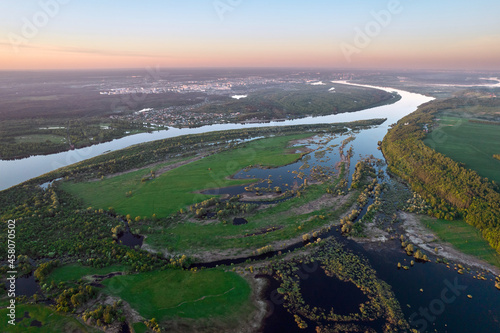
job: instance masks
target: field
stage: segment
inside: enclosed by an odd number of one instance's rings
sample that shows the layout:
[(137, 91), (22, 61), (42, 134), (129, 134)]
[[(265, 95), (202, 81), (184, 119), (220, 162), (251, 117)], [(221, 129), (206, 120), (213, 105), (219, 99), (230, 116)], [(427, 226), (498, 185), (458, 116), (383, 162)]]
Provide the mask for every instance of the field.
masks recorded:
[(424, 141), (425, 144), (458, 162), (464, 163), (466, 167), (475, 170), (480, 175), (494, 181), (500, 185), (500, 161), (494, 158), (493, 155), (500, 154), (500, 126), (473, 122), (469, 122), (469, 118), (465, 117), (439, 116), (439, 128), (432, 131), (428, 137)]
[(118, 276), (102, 281), (105, 286), (104, 292), (117, 296), (127, 302), (143, 316), (148, 319), (155, 318), (160, 321), (182, 318), (200, 319), (224, 316), (225, 318), (238, 317), (252, 312), (253, 308), (250, 301), (251, 288), (245, 280), (235, 273), (214, 269), (194, 272), (182, 270), (167, 270), (131, 275)]
[[(23, 305), (17, 304), (16, 311), (18, 320), (22, 318), (21, 322), (17, 322), (15, 326), (7, 324), (7, 309), (0, 309), (0, 316), (3, 318), (0, 322), (0, 331), (3, 332), (21, 333), (30, 332), (44, 333), (65, 332), (96, 333), (101, 331), (99, 330), (88, 327), (72, 317), (56, 312), (49, 308), (41, 305)], [(41, 327), (30, 326), (34, 320), (40, 322)], [(26, 313), (28, 313), (29, 318), (23, 317)]]
[[(336, 199), (331, 197), (327, 200), (330, 204), (314, 210), (301, 212), (300, 207), (319, 200), (326, 195), (326, 184), (322, 185), (312, 185), (299, 197), (295, 197), (278, 205), (263, 210), (259, 210), (253, 214), (244, 217), (249, 223), (238, 227), (230, 223), (225, 224), (218, 222), (200, 225), (199, 223), (184, 222), (160, 230), (156, 229), (149, 231), (145, 229), (140, 232), (147, 235), (146, 243), (157, 249), (167, 248), (171, 252), (185, 253), (196, 248), (211, 249), (257, 249), (281, 240), (285, 241), (295, 237), (299, 237), (306, 233), (338, 220), (341, 214), (348, 210), (351, 205), (356, 201), (357, 192), (346, 198), (345, 202), (336, 204)], [(259, 232), (272, 227), (278, 230), (263, 233)], [(338, 179), (333, 181), (337, 183)]]
[(116, 265), (103, 268), (96, 268), (88, 266), (83, 266), (79, 264), (69, 264), (71, 265), (66, 265), (56, 268), (48, 277), (49, 282), (53, 281), (57, 283), (61, 282), (70, 281), (74, 281), (78, 280), (87, 275), (105, 275), (109, 273), (114, 272), (126, 271), (128, 267), (121, 265)]
[[(65, 183), (61, 185), (63, 189), (74, 195), (83, 199), (86, 205), (96, 208), (107, 209), (112, 206), (115, 211), (124, 215), (129, 214), (133, 217), (138, 216), (150, 216), (165, 217), (196, 202), (203, 201), (211, 196), (195, 193), (202, 190), (249, 183), (249, 180), (232, 180), (228, 178), (238, 171), (250, 165), (259, 165), (272, 167), (289, 164), (300, 158), (302, 154), (287, 154), (287, 148), (290, 140), (306, 138), (312, 134), (300, 134), (289, 136), (277, 137), (253, 141), (240, 148), (219, 153), (174, 169), (146, 182), (140, 180), (145, 176), (149, 176), (150, 170), (145, 169), (131, 173), (94, 182), (76, 183)], [(132, 191), (131, 195), (126, 196), (128, 191)]]
[(480, 231), (461, 220), (452, 221), (440, 220), (425, 216), (421, 216), (420, 218), (423, 223), (436, 234), (438, 238), (453, 245), (458, 250), (466, 254), (475, 256), (495, 266), (500, 267), (500, 255), (489, 245), (487, 241), (482, 238)]

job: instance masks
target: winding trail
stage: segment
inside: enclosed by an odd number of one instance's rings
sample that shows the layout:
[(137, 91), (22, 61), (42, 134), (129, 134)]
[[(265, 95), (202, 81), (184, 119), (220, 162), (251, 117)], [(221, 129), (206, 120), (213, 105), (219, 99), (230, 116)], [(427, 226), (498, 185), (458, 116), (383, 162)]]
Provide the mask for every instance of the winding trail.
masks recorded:
[(234, 287), (221, 294), (213, 295), (207, 295), (200, 298), (196, 300), (192, 301), (186, 301), (179, 304), (177, 306), (165, 308), (161, 308), (160, 310), (164, 310), (173, 309), (177, 308), (185, 304), (190, 303), (195, 303), (203, 300), (208, 298), (215, 297), (219, 297), (227, 294), (236, 288)]

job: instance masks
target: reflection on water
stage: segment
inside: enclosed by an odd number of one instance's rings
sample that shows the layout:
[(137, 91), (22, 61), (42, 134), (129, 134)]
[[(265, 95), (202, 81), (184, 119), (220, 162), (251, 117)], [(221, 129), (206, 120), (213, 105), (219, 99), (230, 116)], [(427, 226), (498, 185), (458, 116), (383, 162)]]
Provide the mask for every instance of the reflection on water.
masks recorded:
[(357, 286), (350, 282), (344, 282), (335, 277), (331, 277), (327, 276), (323, 269), (320, 268), (313, 274), (307, 276), (307, 279), (302, 279), (300, 285), (305, 303), (313, 307), (320, 307), (324, 309), (328, 312), (332, 307), (337, 315), (347, 315), (353, 313), (358, 313), (360, 310), (360, 305), (369, 300)]
[(141, 247), (143, 243), (144, 237), (144, 236), (132, 234), (130, 231), (126, 231), (118, 237), (118, 242), (131, 248), (133, 248), (137, 246)]
[(17, 278), (16, 281), (16, 295), (21, 296), (25, 296), (30, 297), (37, 293), (40, 289), (39, 285), (38, 284), (35, 279), (34, 275), (31, 272), (31, 274)]

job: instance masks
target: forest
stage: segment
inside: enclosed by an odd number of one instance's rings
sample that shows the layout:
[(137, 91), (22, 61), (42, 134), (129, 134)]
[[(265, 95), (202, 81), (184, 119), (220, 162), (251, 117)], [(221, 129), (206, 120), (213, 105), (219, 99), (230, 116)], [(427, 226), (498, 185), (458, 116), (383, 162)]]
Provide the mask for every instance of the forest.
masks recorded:
[(105, 142), (131, 134), (142, 132), (151, 131), (151, 127), (141, 123), (108, 118), (109, 117), (83, 117), (81, 118), (36, 118), (21, 120), (17, 119), (0, 122), (0, 158), (4, 160), (22, 158), (32, 155), (47, 154), (51, 154), (72, 149), (77, 149)]
[(258, 91), (251, 94), (246, 98), (238, 100), (232, 100), (227, 102), (210, 104), (193, 111), (197, 112), (218, 113), (225, 113), (240, 112), (239, 121), (255, 118), (262, 120), (293, 118), (299, 118), (309, 116), (322, 116), (347, 112), (352, 112), (385, 104), (391, 104), (396, 102), (402, 97), (397, 94), (374, 89), (333, 84), (328, 84), (323, 86), (299, 85), (292, 86), (286, 89), (270, 89)]
[(427, 211), (429, 215), (448, 220), (461, 219), (480, 230), (483, 236), (493, 248), (500, 252), (500, 195), (498, 185), (478, 175), (476, 171), (468, 169), (461, 163), (457, 162), (425, 145), (423, 141), (428, 135), (426, 128), (432, 126), (438, 113), (445, 110), (469, 107), (500, 107), (500, 98), (477, 98), (455, 97), (445, 100), (429, 102), (419, 107), (417, 111), (403, 118), (389, 130), (382, 144), (382, 149), (389, 166), (389, 170), (409, 183), (414, 191), (420, 194), (432, 208)]

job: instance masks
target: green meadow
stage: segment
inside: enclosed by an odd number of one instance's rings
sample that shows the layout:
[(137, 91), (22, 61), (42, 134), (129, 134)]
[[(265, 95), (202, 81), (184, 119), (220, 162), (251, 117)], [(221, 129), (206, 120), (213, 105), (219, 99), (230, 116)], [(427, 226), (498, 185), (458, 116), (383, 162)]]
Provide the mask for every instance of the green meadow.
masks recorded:
[(250, 297), (251, 289), (248, 283), (238, 274), (217, 269), (195, 271), (173, 270), (167, 270), (113, 277), (102, 282), (105, 286), (104, 292), (119, 297), (127, 302), (143, 316), (148, 319), (154, 318), (158, 321), (170, 320), (178, 318), (201, 319), (216, 317), (234, 318), (243, 316), (252, 312), (253, 308)]
[[(280, 204), (263, 210), (259, 210), (255, 213), (244, 217), (249, 222), (244, 225), (234, 225), (230, 223), (215, 223), (203, 224), (188, 222), (176, 224), (166, 228), (150, 230), (145, 229), (140, 232), (147, 235), (146, 243), (158, 249), (166, 248), (170, 251), (180, 253), (186, 253), (195, 248), (212, 249), (258, 249), (280, 240), (287, 240), (295, 237), (299, 237), (307, 233), (338, 220), (343, 213), (356, 201), (358, 192), (354, 193), (343, 204), (335, 204), (313, 211), (294, 211), (293, 208), (303, 206), (326, 195), (326, 184), (310, 185), (302, 194)], [(277, 230), (262, 233), (262, 231), (273, 227)], [(334, 185), (339, 181), (339, 177), (332, 181)]]
[(203, 190), (244, 184), (248, 184), (251, 180), (233, 180), (228, 178), (245, 167), (258, 165), (270, 167), (285, 165), (293, 162), (300, 158), (301, 154), (288, 154), (287, 148), (291, 140), (309, 137), (310, 133), (256, 140), (245, 144), (238, 148), (225, 151), (182, 166), (167, 172), (153, 179), (143, 182), (142, 178), (150, 176), (149, 168), (98, 181), (75, 183), (66, 182), (61, 185), (62, 189), (82, 199), (86, 205), (101, 209), (114, 208), (116, 212), (124, 215), (129, 214), (133, 217), (140, 216), (146, 216), (151, 217), (154, 213), (158, 217), (165, 217), (189, 205), (210, 198), (210, 196), (196, 193)]
[(105, 275), (109, 273), (126, 271), (129, 267), (122, 265), (115, 265), (102, 268), (96, 268), (89, 266), (83, 266), (79, 264), (71, 264), (58, 267), (52, 271), (48, 277), (49, 282), (53, 281), (56, 283), (70, 281), (76, 281), (88, 275)]
[(492, 155), (500, 154), (500, 125), (469, 122), (469, 118), (462, 117), (442, 116), (438, 115), (439, 121), (439, 128), (433, 130), (428, 137), (424, 140), (425, 144), (458, 162), (464, 163), (466, 167), (474, 170), (480, 175), (494, 181), (500, 185), (500, 160), (495, 159)]
[(462, 220), (450, 221), (432, 218), (427, 216), (420, 216), (422, 223), (435, 233), (439, 239), (453, 245), (458, 250), (466, 254), (472, 255), (500, 268), (500, 255), (489, 245), (487, 241), (483, 239), (479, 230)]

